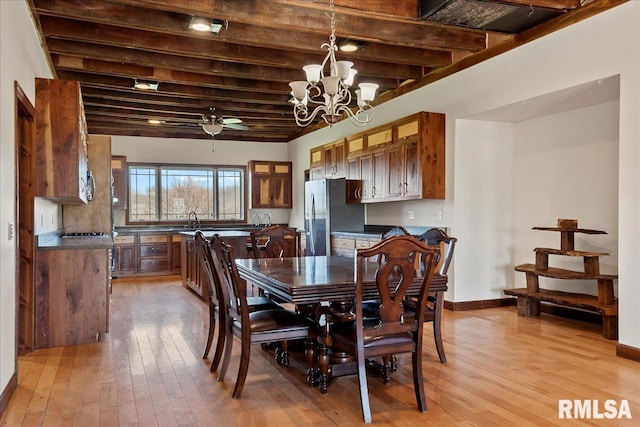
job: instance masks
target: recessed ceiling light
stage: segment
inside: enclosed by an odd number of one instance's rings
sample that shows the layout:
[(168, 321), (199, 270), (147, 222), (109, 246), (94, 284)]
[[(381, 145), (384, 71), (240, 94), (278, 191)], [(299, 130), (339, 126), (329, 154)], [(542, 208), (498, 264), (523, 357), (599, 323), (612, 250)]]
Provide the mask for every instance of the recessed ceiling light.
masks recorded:
[(148, 123), (151, 124), (157, 125), (159, 124), (163, 124), (167, 122), (165, 120), (157, 119), (148, 119)]
[(216, 19), (212, 20), (207, 18), (192, 16), (189, 28), (196, 31), (205, 32), (209, 32), (217, 34), (224, 28), (226, 29), (229, 23), (225, 20), (220, 20)]
[(365, 46), (365, 42), (347, 39), (339, 43), (339, 50), (343, 52), (355, 52), (364, 48)]
[(135, 79), (133, 87), (137, 89), (146, 90), (152, 90), (156, 91), (158, 89), (159, 83), (160, 82), (155, 81), (141, 80)]

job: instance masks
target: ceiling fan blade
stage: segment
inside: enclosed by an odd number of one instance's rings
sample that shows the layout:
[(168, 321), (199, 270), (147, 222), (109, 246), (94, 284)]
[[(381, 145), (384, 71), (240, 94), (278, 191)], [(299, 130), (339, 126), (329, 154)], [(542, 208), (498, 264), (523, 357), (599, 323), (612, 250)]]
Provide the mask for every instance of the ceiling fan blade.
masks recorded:
[(226, 123), (222, 125), (227, 128), (239, 130), (248, 130), (249, 128), (248, 126), (239, 124), (231, 123)]
[(222, 120), (223, 124), (238, 124), (242, 123), (242, 120), (237, 118), (223, 118)]

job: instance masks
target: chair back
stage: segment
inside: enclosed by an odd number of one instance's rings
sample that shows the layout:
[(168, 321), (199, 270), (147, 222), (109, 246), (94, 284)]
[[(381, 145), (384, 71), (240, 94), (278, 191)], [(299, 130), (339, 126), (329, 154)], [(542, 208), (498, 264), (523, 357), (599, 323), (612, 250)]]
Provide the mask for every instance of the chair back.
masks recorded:
[[(443, 230), (436, 228), (432, 228), (416, 238), (419, 240), (424, 242), (428, 245), (434, 245), (440, 247), (441, 251), (437, 259), (436, 271), (441, 275), (446, 276), (450, 265), (457, 240), (455, 237), (448, 236)], [(442, 257), (442, 253), (444, 253), (444, 257)]]
[[(359, 339), (372, 335), (380, 336), (398, 334), (405, 332), (417, 331), (420, 338), (428, 290), (433, 276), (436, 258), (439, 253), (439, 247), (430, 246), (409, 235), (400, 235), (388, 238), (369, 248), (356, 250), (355, 264), (356, 295), (355, 302), (356, 310), (357, 334), (365, 333)], [(364, 274), (367, 267), (366, 259), (372, 257), (378, 257), (379, 261), (375, 275), (375, 279), (379, 297), (379, 321), (377, 325), (364, 327), (362, 312)], [(408, 294), (413, 280), (420, 280), (418, 300), (418, 311), (415, 316), (405, 318), (403, 300)], [(424, 270), (417, 271), (413, 261), (417, 258), (421, 259)]]
[(210, 245), (203, 233), (198, 229), (195, 234), (194, 244), (196, 255), (202, 267), (202, 271), (205, 279), (203, 283), (204, 283), (203, 295), (208, 296), (208, 303), (216, 306), (220, 305), (221, 296), (223, 295), (220, 282), (213, 269), (214, 268)]
[(410, 233), (404, 227), (400, 226), (395, 226), (386, 232), (381, 236), (383, 240), (387, 238), (399, 235), (410, 235)]
[[(299, 234), (296, 229), (280, 225), (273, 225), (260, 230), (251, 232), (251, 237), (254, 253), (256, 258), (273, 258), (294, 257), (298, 255), (299, 245)], [(261, 241), (266, 241), (261, 247), (260, 243)]]
[(236, 319), (245, 324), (248, 324), (247, 288), (246, 281), (240, 277), (237, 268), (233, 254), (233, 247), (229, 245), (216, 233), (211, 240), (212, 252), (214, 256), (214, 265), (216, 268), (217, 274), (223, 287), (227, 290), (228, 312), (232, 319)]

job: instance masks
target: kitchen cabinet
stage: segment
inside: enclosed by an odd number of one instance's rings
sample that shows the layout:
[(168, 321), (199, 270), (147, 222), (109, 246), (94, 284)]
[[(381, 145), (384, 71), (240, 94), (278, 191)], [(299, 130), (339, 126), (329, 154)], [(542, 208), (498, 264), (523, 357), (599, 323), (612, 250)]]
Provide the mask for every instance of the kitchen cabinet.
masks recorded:
[(113, 273), (115, 277), (122, 275), (132, 274), (136, 272), (136, 254), (135, 235), (118, 234), (114, 239), (114, 247), (113, 251), (114, 263), (114, 269)]
[(191, 290), (201, 297), (203, 296), (203, 282), (205, 279), (203, 270), (197, 256), (195, 245), (195, 240), (192, 236), (182, 235), (181, 238), (181, 277), (183, 285)]
[(137, 255), (138, 259), (137, 270), (138, 273), (170, 273), (170, 243), (169, 239), (170, 233), (166, 233), (150, 234), (145, 233), (138, 236), (138, 250)]
[(127, 177), (127, 167), (126, 156), (113, 156), (111, 160), (112, 185), (113, 193), (112, 195), (113, 199), (113, 209), (126, 209), (127, 207), (126, 191)]
[(173, 233), (171, 237), (172, 238), (171, 249), (171, 268), (174, 274), (180, 274), (181, 270), (181, 259), (182, 261), (181, 252), (181, 235), (177, 233)]
[(252, 208), (292, 208), (292, 162), (258, 161), (249, 161), (250, 185), (251, 194), (250, 199)]
[(35, 196), (45, 198), (60, 203), (79, 203), (86, 204), (91, 197), (92, 187), (87, 157), (87, 130), (79, 83), (72, 81), (35, 78), (36, 94), (35, 141), (36, 151), (35, 155), (36, 163)]
[(108, 293), (110, 277), (109, 270), (109, 249), (54, 249), (50, 250), (38, 250), (36, 254), (35, 291), (35, 348), (41, 348), (76, 345), (95, 342), (101, 333), (108, 333)]
[(372, 234), (370, 235), (354, 233), (331, 233), (331, 254), (338, 256), (354, 257), (355, 249), (359, 249), (368, 248), (380, 241), (380, 234)]
[(324, 153), (323, 146), (318, 146), (310, 150), (310, 168), (309, 170), (310, 180), (316, 180), (324, 178), (324, 168), (323, 155)]
[(342, 140), (322, 146), (323, 154), (324, 176), (326, 178), (342, 178), (346, 176), (345, 170), (346, 154), (346, 146), (344, 140)]

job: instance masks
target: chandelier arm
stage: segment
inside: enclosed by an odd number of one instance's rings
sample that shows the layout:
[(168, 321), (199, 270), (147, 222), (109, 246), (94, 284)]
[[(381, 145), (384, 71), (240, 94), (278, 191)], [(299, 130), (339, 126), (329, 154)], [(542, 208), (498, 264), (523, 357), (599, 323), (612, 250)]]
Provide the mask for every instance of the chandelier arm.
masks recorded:
[(310, 115), (308, 108), (302, 104), (297, 104), (294, 109), (294, 117), (298, 126), (305, 126), (312, 122), (320, 112), (327, 112), (326, 108), (321, 105), (315, 108)]

